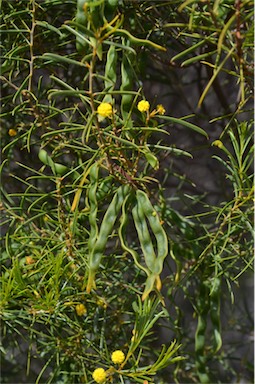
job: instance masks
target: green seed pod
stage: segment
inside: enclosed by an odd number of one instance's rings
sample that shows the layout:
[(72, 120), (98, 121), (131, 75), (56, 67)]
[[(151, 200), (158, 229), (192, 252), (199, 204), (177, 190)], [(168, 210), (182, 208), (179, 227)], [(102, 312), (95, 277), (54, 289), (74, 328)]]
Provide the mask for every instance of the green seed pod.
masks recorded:
[(103, 255), (107, 241), (109, 236), (113, 230), (114, 225), (123, 203), (126, 195), (130, 192), (130, 188), (127, 184), (118, 188), (105, 214), (101, 224), (99, 232), (98, 237), (92, 250), (89, 256), (88, 265), (89, 275), (86, 289), (88, 293), (91, 291), (92, 287), (95, 287), (95, 276), (96, 272), (99, 267), (101, 259)]
[(65, 174), (66, 172), (67, 174), (68, 168), (66, 166), (59, 163), (54, 163), (54, 166), (52, 168), (53, 172), (56, 173), (56, 174), (61, 176)]
[(40, 150), (38, 154), (39, 159), (46, 165), (50, 165), (50, 161), (51, 163), (52, 161), (50, 157), (46, 151), (47, 150), (41, 149)]
[(205, 317), (201, 315), (198, 316), (198, 321), (197, 326), (195, 340), (195, 347), (196, 353), (197, 353), (200, 360), (201, 360), (201, 354), (203, 357), (203, 353), (205, 345), (205, 334), (207, 322)]
[(141, 246), (145, 260), (145, 262), (147, 266), (151, 273), (154, 269), (154, 267), (156, 260), (156, 256), (153, 247), (151, 239), (147, 225), (146, 219), (143, 212), (141, 205), (137, 203), (133, 209), (132, 208), (132, 213), (134, 221), (138, 236)]
[(207, 317), (209, 309), (209, 291), (207, 281), (203, 281), (200, 286), (200, 290), (197, 301), (197, 306), (198, 318), (197, 327), (195, 335), (195, 342), (196, 364), (196, 368), (199, 379), (202, 384), (207, 384), (211, 383), (209, 376), (206, 369), (207, 365), (206, 353), (205, 349), (206, 345), (205, 343), (206, 337), (205, 339), (207, 324)]
[[(82, 26), (86, 27), (87, 26), (88, 20), (86, 8), (86, 0), (77, 0), (77, 5), (76, 22)], [(77, 26), (77, 30), (81, 36), (76, 36), (76, 48), (79, 53), (85, 53), (89, 46), (87, 42), (81, 37), (85, 36), (84, 32), (78, 27)]]
[(214, 345), (215, 343), (214, 352), (218, 352), (222, 345), (221, 330), (220, 308), (221, 283), (221, 281), (219, 277), (215, 277), (213, 281), (213, 287), (210, 294), (210, 315), (213, 326), (214, 338)]
[(113, 176), (108, 176), (103, 179), (103, 180), (99, 185), (96, 192), (96, 198), (99, 200), (101, 200), (105, 198), (107, 194), (111, 191), (112, 188)]
[(50, 166), (54, 175), (58, 175), (61, 176), (67, 172), (68, 170), (68, 168), (66, 166), (59, 163), (55, 163), (44, 149), (40, 149), (39, 153), (38, 154), (39, 159), (46, 165)]
[(118, 233), (123, 250), (129, 252), (132, 256), (136, 265), (148, 275), (150, 275), (150, 271), (139, 263), (138, 259), (138, 255), (137, 252), (128, 246), (125, 238), (127, 222), (128, 222), (128, 206), (127, 202), (130, 195), (126, 196), (126, 197), (122, 206), (122, 214), (120, 218), (120, 224)]
[(168, 241), (167, 236), (160, 222), (157, 214), (148, 197), (146, 193), (138, 189), (136, 193), (137, 201), (140, 211), (142, 211), (149, 222), (152, 230), (157, 242), (157, 257), (153, 265), (152, 272), (159, 275), (162, 272), (164, 259), (165, 259), (168, 253)]
[[(140, 190), (136, 190), (136, 204), (132, 210), (132, 213), (136, 229), (143, 253), (145, 261), (149, 271), (142, 299), (144, 300), (155, 287), (159, 290), (161, 289), (161, 281), (159, 276), (162, 271), (164, 260), (168, 253), (168, 242), (166, 234), (160, 222), (157, 214), (146, 193)], [(147, 220), (155, 237), (157, 244), (157, 255), (156, 257), (150, 233), (148, 229)]]
[[(122, 91), (131, 91), (132, 89), (134, 76), (133, 69), (132, 59), (134, 59), (132, 52), (123, 52), (123, 56), (121, 66), (121, 77), (122, 81), (120, 89)], [(122, 94), (121, 107), (122, 118), (123, 118), (125, 126), (131, 128), (133, 124), (132, 125), (132, 121), (130, 118), (133, 99), (133, 96), (129, 94)]]
[(205, 336), (206, 328), (207, 322), (206, 324), (206, 319), (203, 315), (199, 315), (198, 318), (197, 327), (195, 336), (195, 340), (196, 362), (196, 367), (198, 376), (200, 381), (199, 382), (203, 384), (209, 384), (210, 382), (208, 375), (206, 371), (206, 367), (205, 346)]
[[(105, 67), (105, 88), (107, 92), (111, 92), (114, 88), (116, 82), (117, 76), (116, 65), (117, 67), (117, 61), (118, 55), (115, 46), (111, 45), (108, 51), (107, 55), (107, 59)], [(112, 95), (108, 94), (107, 93), (104, 97), (103, 102), (113, 103)]]
[(116, 82), (117, 77), (116, 68), (117, 61), (118, 55), (116, 49), (117, 48), (113, 45), (111, 45), (108, 51), (107, 55), (107, 59), (105, 69), (105, 78), (106, 76), (105, 84), (105, 88), (108, 88), (113, 89)]
[(90, 227), (90, 236), (88, 242), (88, 248), (91, 253), (97, 238), (98, 233), (97, 220), (97, 215), (98, 207), (96, 193), (98, 185), (98, 181), (99, 167), (97, 162), (95, 163), (94, 163), (90, 169), (90, 177), (91, 185), (89, 189), (88, 190), (88, 196), (90, 207), (89, 219)]

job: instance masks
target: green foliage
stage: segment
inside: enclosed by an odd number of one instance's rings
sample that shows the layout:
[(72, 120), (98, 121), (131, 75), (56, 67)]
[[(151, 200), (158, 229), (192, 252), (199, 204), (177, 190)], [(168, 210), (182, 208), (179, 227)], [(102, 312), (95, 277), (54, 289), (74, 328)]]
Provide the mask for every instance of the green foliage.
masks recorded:
[[(2, 359), (9, 369), (2, 373), (3, 383), (19, 382), (52, 383), (93, 383), (93, 371), (99, 367), (104, 368), (105, 382), (133, 383), (237, 382), (238, 373), (228, 360), (232, 352), (224, 341), (223, 302), (236, 307), (234, 292), (253, 268), (253, 210), (253, 131), (252, 116), (253, 14), (251, 1), (149, 1), (82, 0), (6, 1), (1, 3), (2, 23), (1, 80), (2, 84), (1, 139), (2, 144), (1, 187), (2, 234), (1, 239), (1, 301)], [(175, 144), (177, 131), (179, 136), (189, 134), (221, 170), (224, 193), (215, 203), (197, 189), (178, 165), (179, 157), (191, 160), (196, 154), (197, 146)], [(198, 73), (198, 109), (192, 107), (184, 94), (179, 104), (183, 110), (181, 116), (161, 104), (164, 95), (146, 91), (146, 82), (168, 85), (172, 94), (181, 72), (181, 82), (193, 86), (189, 70)], [(111, 354), (116, 350), (122, 350), (126, 358), (118, 365), (112, 363)], [(193, 314), (189, 316), (180, 298), (191, 305)], [(169, 179), (175, 181), (173, 195), (167, 188)], [(212, 116), (207, 110), (211, 102), (217, 104)], [(251, 381), (252, 369), (247, 362), (246, 371)], [(158, 334), (164, 332), (163, 345), (159, 345)], [(225, 96), (229, 89), (235, 96), (234, 100)], [(19, 351), (27, 357), (19, 362)], [(234, 321), (228, 313), (228, 321)]]

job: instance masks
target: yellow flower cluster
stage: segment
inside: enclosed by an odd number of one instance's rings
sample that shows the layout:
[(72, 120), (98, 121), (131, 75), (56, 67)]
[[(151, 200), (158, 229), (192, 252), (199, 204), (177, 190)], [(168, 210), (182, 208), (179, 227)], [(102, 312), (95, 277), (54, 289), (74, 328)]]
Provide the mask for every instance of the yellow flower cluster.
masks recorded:
[(160, 105), (157, 105), (157, 109), (156, 110), (158, 114), (163, 115), (164, 115), (166, 111), (162, 104), (158, 104)]
[[(105, 382), (107, 378), (107, 372), (109, 373), (110, 369), (108, 371), (106, 371), (102, 368), (96, 368), (92, 374), (92, 376), (93, 378), (96, 383), (101, 384)], [(112, 360), (114, 364), (120, 364), (124, 362), (125, 358), (125, 354), (120, 350), (116, 350), (112, 353), (111, 357), (111, 361)]]
[(110, 103), (106, 103), (104, 102), (100, 104), (97, 109), (97, 112), (100, 116), (105, 117), (111, 117), (113, 112), (112, 105)]
[(95, 369), (92, 375), (92, 376), (96, 383), (101, 384), (105, 382), (106, 378), (106, 373), (104, 369), (102, 368), (98, 368), (96, 369)]
[(30, 256), (26, 256), (25, 261), (26, 259), (26, 264), (30, 265), (35, 263), (34, 259)]
[(82, 316), (86, 314), (87, 311), (84, 305), (82, 304), (77, 304), (75, 310), (76, 308), (76, 312), (78, 316)]
[(10, 130), (9, 128), (8, 134), (9, 132), (9, 136), (13, 137), (17, 135), (17, 131), (16, 130), (11, 128)]
[[(107, 117), (111, 117), (113, 113), (113, 108), (111, 104), (109, 103), (103, 102), (98, 106), (97, 111), (97, 113), (102, 117), (106, 118)], [(145, 113), (143, 112), (148, 112), (150, 108), (150, 103), (146, 100), (142, 100), (138, 102), (137, 107), (140, 112)], [(162, 115), (164, 115), (166, 111), (163, 105), (162, 104), (158, 104), (156, 109), (155, 109), (150, 113), (150, 117), (152, 117), (157, 114)]]
[(138, 104), (137, 107), (140, 112), (147, 112), (149, 110), (150, 106), (149, 102), (145, 100), (141, 100)]
[(123, 352), (121, 350), (117, 350), (113, 352), (111, 356), (111, 360), (112, 360), (114, 364), (120, 364), (125, 360), (125, 356)]
[[(148, 101), (146, 100), (142, 100), (138, 103), (137, 107), (140, 112), (145, 112), (149, 111), (150, 107), (150, 105)], [(164, 115), (166, 111), (163, 105), (162, 104), (158, 104), (156, 108), (151, 112), (149, 116), (152, 117), (156, 115), (156, 114), (163, 115)]]

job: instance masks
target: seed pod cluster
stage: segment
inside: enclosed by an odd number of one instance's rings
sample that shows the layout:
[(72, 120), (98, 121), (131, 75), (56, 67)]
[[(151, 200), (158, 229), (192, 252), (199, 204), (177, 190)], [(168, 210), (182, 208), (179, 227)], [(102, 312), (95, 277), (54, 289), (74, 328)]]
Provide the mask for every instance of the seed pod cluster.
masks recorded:
[[(117, 189), (109, 206), (104, 216), (99, 231), (97, 225), (97, 216), (98, 206), (97, 202), (98, 176), (98, 166), (97, 163), (91, 167), (90, 174), (91, 185), (89, 189), (88, 196), (90, 207), (90, 211), (89, 220), (91, 228), (90, 236), (88, 244), (89, 255), (88, 264), (88, 279), (86, 289), (88, 293), (95, 287), (95, 276), (100, 264), (109, 237), (113, 231), (115, 223), (120, 212), (120, 224), (118, 232), (121, 245), (124, 251), (129, 252), (132, 256), (136, 265), (147, 274), (147, 278), (142, 298), (144, 300), (155, 287), (160, 291), (161, 285), (160, 274), (163, 268), (163, 263), (168, 253), (168, 243), (167, 236), (161, 224), (157, 214), (146, 193), (140, 190), (138, 190), (134, 193), (129, 185), (123, 185)], [(133, 204), (132, 215), (144, 258), (145, 266), (140, 263), (138, 255), (136, 251), (128, 246), (126, 239), (126, 229), (130, 204)], [(153, 244), (156, 239), (156, 252)], [(148, 224), (151, 226), (149, 231)], [(153, 235), (153, 239), (151, 236), (150, 231)]]
[(139, 258), (137, 253), (135, 250), (128, 246), (126, 238), (126, 235), (127, 231), (126, 231), (128, 220), (129, 205), (129, 201), (130, 195), (127, 195), (123, 203), (122, 208), (122, 214), (120, 218), (120, 224), (118, 233), (123, 250), (131, 254), (137, 267), (142, 270), (148, 275), (149, 274), (148, 270), (139, 263)]
[(108, 238), (112, 232), (115, 223), (120, 211), (126, 195), (129, 193), (130, 187), (127, 185), (123, 185), (118, 188), (103, 218), (97, 238), (91, 251), (90, 251), (88, 263), (88, 278), (86, 290), (89, 293), (94, 286), (95, 288), (95, 275), (99, 267), (102, 256), (103, 256)]
[[(167, 236), (161, 224), (158, 216), (146, 193), (140, 190), (136, 190), (136, 204), (132, 210), (132, 213), (134, 221), (144, 258), (148, 271), (148, 275), (142, 299), (144, 300), (153, 289), (155, 285), (159, 291), (161, 288), (160, 273), (162, 272), (164, 260), (168, 253), (168, 243)], [(149, 222), (151, 230), (156, 240), (157, 246), (157, 252), (155, 252), (152, 239), (148, 228), (147, 221)]]

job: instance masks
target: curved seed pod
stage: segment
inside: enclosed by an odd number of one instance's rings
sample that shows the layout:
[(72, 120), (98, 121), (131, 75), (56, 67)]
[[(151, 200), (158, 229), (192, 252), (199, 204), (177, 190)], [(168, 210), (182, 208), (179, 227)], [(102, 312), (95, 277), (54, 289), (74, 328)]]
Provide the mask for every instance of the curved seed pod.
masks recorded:
[(101, 259), (103, 255), (108, 238), (112, 231), (116, 220), (124, 200), (125, 196), (129, 193), (130, 189), (129, 185), (125, 185), (118, 188), (105, 214), (101, 224), (99, 232), (98, 237), (92, 250), (89, 256), (88, 267), (89, 273), (87, 285), (86, 290), (89, 293), (94, 286), (95, 288), (95, 283), (94, 281), (96, 272), (99, 267)]
[(90, 207), (89, 219), (90, 227), (90, 236), (88, 242), (88, 248), (91, 253), (97, 238), (98, 233), (97, 220), (97, 213), (98, 209), (97, 198), (96, 193), (98, 185), (98, 181), (99, 167), (97, 162), (91, 166), (90, 171), (90, 177), (91, 185), (88, 191), (88, 196)]
[(119, 230), (118, 232), (122, 248), (126, 251), (130, 253), (132, 256), (136, 265), (137, 265), (139, 269), (143, 270), (148, 276), (150, 273), (150, 271), (140, 264), (138, 260), (138, 256), (137, 252), (128, 246), (125, 240), (126, 226), (128, 221), (127, 206), (127, 201), (129, 197), (129, 195), (127, 195), (123, 203), (122, 208), (122, 214), (120, 218), (120, 225)]
[(136, 45), (141, 46), (150, 46), (156, 49), (158, 49), (162, 51), (166, 51), (167, 50), (166, 48), (155, 43), (149, 40), (143, 39), (138, 38), (132, 35), (131, 33), (124, 29), (117, 29), (113, 27), (110, 25), (109, 24), (107, 30), (112, 31), (112, 32), (114, 35), (125, 36), (125, 38), (129, 40), (130, 43)]
[(206, 328), (207, 322), (206, 324), (206, 319), (203, 315), (199, 315), (198, 318), (197, 327), (195, 337), (195, 343), (196, 361), (196, 365), (197, 373), (201, 383), (205, 384), (206, 383), (210, 383), (208, 375), (206, 371), (206, 358), (204, 353), (205, 345), (205, 334)]
[(63, 175), (66, 173), (67, 173), (68, 169), (65, 165), (58, 163), (53, 163), (52, 171), (58, 175), (62, 176)]
[[(168, 253), (168, 242), (166, 234), (152, 205), (146, 193), (140, 190), (136, 190), (136, 204), (132, 210), (133, 217), (138, 236), (144, 256), (146, 264), (150, 272), (146, 281), (145, 289), (142, 297), (143, 301), (149, 294), (153, 290), (154, 286), (160, 291), (162, 284), (159, 276), (163, 268), (163, 262)], [(147, 219), (157, 242), (157, 257), (156, 257), (151, 238), (147, 224)]]
[(214, 353), (218, 352), (222, 345), (221, 331), (220, 310), (220, 303), (221, 285), (221, 281), (219, 277), (215, 277), (213, 283), (213, 287), (210, 293), (210, 315), (213, 327), (214, 337), (215, 346)]
[(196, 368), (199, 379), (202, 384), (206, 384), (211, 382), (208, 375), (206, 365), (207, 367), (207, 362), (205, 348), (205, 339), (207, 323), (207, 317), (209, 309), (209, 304), (208, 300), (209, 296), (209, 290), (206, 282), (202, 282), (200, 287), (200, 291), (198, 296), (197, 303), (198, 318), (197, 327), (195, 335), (195, 342), (196, 364)]
[(160, 222), (157, 214), (148, 197), (146, 193), (138, 189), (136, 193), (137, 197), (137, 200), (139, 211), (142, 211), (149, 222), (152, 230), (157, 242), (157, 257), (153, 265), (152, 269), (151, 269), (153, 273), (160, 274), (163, 268), (163, 263), (168, 253), (168, 241), (167, 236)]
[(47, 150), (41, 149), (40, 150), (38, 154), (39, 159), (46, 165), (51, 165), (52, 161), (53, 162), (52, 160), (46, 151)]
[(59, 163), (55, 163), (52, 159), (44, 149), (40, 149), (39, 153), (38, 154), (39, 159), (46, 165), (50, 166), (54, 175), (58, 175), (61, 176), (67, 172), (68, 170), (68, 168), (64, 165)]
[(146, 219), (143, 212), (142, 208), (140, 204), (138, 204), (138, 197), (137, 199), (137, 203), (132, 210), (132, 213), (139, 240), (140, 242), (146, 264), (150, 271), (150, 273), (153, 272), (156, 260), (156, 256), (153, 247), (150, 235), (148, 229)]
[(101, 183), (99, 185), (96, 192), (96, 198), (99, 200), (101, 200), (111, 191), (112, 187), (113, 176), (111, 175), (106, 177), (105, 177)]
[[(128, 247), (124, 239), (125, 229), (127, 222), (127, 210), (126, 206), (129, 195), (128, 197), (127, 195), (122, 206), (122, 211), (121, 222), (119, 230), (119, 237), (121, 242), (122, 248), (130, 253), (133, 257), (135, 264), (141, 269), (145, 271), (148, 276), (146, 280), (145, 287), (142, 298), (143, 301), (155, 287), (159, 290), (161, 289), (161, 283), (160, 278), (157, 274), (153, 273), (148, 269), (142, 266), (138, 261), (138, 256), (136, 252), (132, 249)], [(132, 211), (133, 216), (138, 235), (144, 255), (146, 264), (149, 267), (151, 264), (151, 268), (155, 259), (155, 255), (150, 238), (147, 226), (145, 216), (140, 216), (136, 204)]]
[[(134, 61), (133, 53), (131, 52), (123, 52), (123, 56), (121, 66), (121, 73), (122, 83), (120, 89), (122, 91), (128, 91), (132, 90), (133, 81), (134, 75), (133, 76), (133, 71), (132, 58)], [(125, 123), (123, 124), (127, 127), (131, 128), (132, 126), (132, 121), (130, 118), (130, 112), (132, 107), (133, 97), (132, 95), (128, 94), (123, 94), (122, 96), (121, 105), (121, 109), (122, 117)]]
[[(107, 92), (109, 92), (113, 90), (116, 82), (117, 77), (117, 73), (116, 68), (118, 55), (115, 46), (111, 45), (107, 53), (107, 59), (105, 67), (105, 88)], [(103, 103), (104, 102), (112, 103), (112, 95), (108, 94), (107, 93), (103, 99)]]
[(118, 55), (117, 54), (116, 47), (113, 45), (111, 45), (108, 51), (107, 55), (107, 59), (105, 67), (105, 79), (106, 77), (105, 84), (105, 88), (112, 88), (112, 90), (114, 86), (117, 78), (116, 68), (117, 60)]

